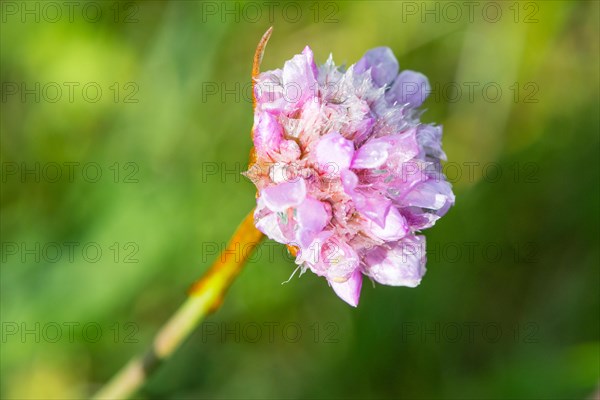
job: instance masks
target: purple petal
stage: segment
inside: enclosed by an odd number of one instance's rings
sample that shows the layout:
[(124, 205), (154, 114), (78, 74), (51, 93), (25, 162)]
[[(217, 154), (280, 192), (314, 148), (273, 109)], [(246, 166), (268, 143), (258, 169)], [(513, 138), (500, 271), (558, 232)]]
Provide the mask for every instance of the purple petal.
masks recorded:
[(385, 219), (385, 224), (383, 228), (374, 223), (369, 223), (369, 230), (377, 237), (385, 241), (395, 241), (400, 239), (405, 236), (408, 232), (409, 227), (404, 217), (400, 213), (396, 207), (391, 207)]
[(303, 202), (306, 196), (306, 185), (304, 179), (299, 178), (294, 181), (290, 182), (281, 183), (277, 185), (266, 188), (262, 191), (261, 196), (266, 206), (273, 211), (284, 211), (291, 207), (297, 206)]
[(373, 127), (375, 124), (375, 119), (371, 117), (366, 117), (357, 123), (354, 127), (354, 131), (353, 140), (356, 142), (360, 142), (367, 138), (371, 134)]
[(255, 224), (258, 229), (271, 239), (281, 243), (286, 243), (290, 240), (285, 237), (280, 227), (277, 214), (268, 209), (264, 204), (263, 200), (260, 196), (257, 200), (257, 207), (254, 213)]
[(254, 128), (253, 131), (253, 140), (257, 153), (261, 157), (265, 157), (279, 149), (279, 146), (283, 138), (283, 128), (277, 121), (276, 117), (269, 113), (264, 111), (259, 111), (256, 115)]
[(423, 74), (409, 70), (403, 70), (398, 76), (386, 96), (391, 101), (395, 101), (401, 104), (409, 104), (410, 107), (415, 108), (419, 107), (427, 97), (431, 91), (431, 88), (428, 79)]
[(385, 225), (385, 221), (392, 204), (390, 200), (379, 195), (373, 194), (365, 195), (359, 194), (354, 197), (353, 198), (356, 207), (360, 214), (370, 219), (383, 228)]
[(390, 156), (397, 163), (405, 162), (417, 156), (420, 150), (416, 135), (416, 129), (410, 129), (406, 131), (398, 134), (388, 136), (378, 139), (387, 142), (390, 146), (389, 150)]
[(318, 234), (317, 234), (309, 246), (304, 246), (300, 245), (300, 250), (295, 261), (298, 265), (305, 264), (316, 274), (323, 277), (326, 273), (326, 270), (328, 266), (322, 263), (321, 251), (324, 245), (334, 233), (330, 231), (322, 231)]
[(357, 307), (359, 301), (362, 284), (363, 279), (360, 270), (356, 269), (347, 281), (338, 283), (330, 280), (329, 282), (334, 291), (340, 298), (353, 307)]
[(356, 208), (361, 214), (377, 223), (383, 228), (385, 224), (385, 219), (390, 208), (392, 201), (375, 193), (365, 194), (356, 190), (358, 183), (358, 177), (351, 170), (343, 170), (341, 174), (341, 179), (344, 190), (352, 199)]
[(301, 54), (295, 55), (292, 59), (285, 62), (282, 74), (282, 79), (285, 99), (288, 103), (289, 107), (293, 109), (301, 107), (306, 101), (316, 95), (317, 87), (317, 68), (314, 62), (313, 54), (308, 45)]
[(333, 132), (326, 135), (321, 138), (316, 147), (316, 153), (317, 161), (324, 170), (329, 171), (333, 170), (337, 171), (341, 171), (349, 168), (354, 154), (354, 146), (352, 141), (346, 139), (336, 132)]
[(311, 48), (308, 46), (306, 46), (303, 51), (302, 54), (306, 57), (307, 63), (310, 68), (313, 75), (316, 79), (318, 76), (318, 70), (317, 66), (314, 61), (314, 55)]
[(414, 287), (418, 286), (422, 278), (426, 271), (425, 238), (422, 236), (408, 236), (392, 245), (389, 249), (382, 246), (376, 248), (367, 254), (365, 258), (366, 269), (366, 273), (376, 281), (385, 285)]
[(257, 109), (266, 110), (277, 115), (282, 112), (285, 105), (285, 100), (283, 99), (284, 91), (281, 84), (282, 80), (282, 72), (281, 68), (276, 70), (263, 72), (256, 78), (256, 82), (254, 88), (254, 94), (257, 101)]
[(415, 186), (402, 200), (402, 204), (405, 206), (414, 206), (434, 210), (447, 209), (450, 205), (454, 203), (454, 196), (451, 190), (450, 184), (448, 182), (434, 179), (430, 179)]
[(354, 69), (355, 73), (362, 73), (370, 69), (372, 78), (376, 85), (382, 87), (392, 82), (398, 73), (399, 65), (391, 49), (387, 47), (379, 47), (367, 51), (361, 59), (355, 64)]
[(417, 139), (419, 143), (424, 149), (427, 155), (436, 158), (443, 160), (447, 160), (446, 154), (444, 152), (441, 147), (442, 130), (442, 126), (426, 125), (421, 125), (417, 132)]
[(321, 231), (326, 225), (329, 220), (329, 215), (324, 204), (317, 200), (310, 198), (306, 198), (296, 209), (297, 214), (296, 219), (301, 227), (317, 231)]
[(352, 171), (348, 170), (345, 170), (341, 171), (341, 180), (344, 190), (348, 195), (352, 196), (358, 184), (358, 177)]
[(342, 239), (340, 238), (333, 237), (322, 246), (321, 255), (321, 261), (326, 267), (326, 275), (328, 279), (338, 282), (344, 281), (350, 277), (353, 272), (359, 267), (360, 259), (354, 248)]
[(298, 225), (297, 239), (303, 247), (310, 245), (315, 238), (323, 229), (329, 221), (330, 217), (324, 204), (317, 200), (310, 198), (306, 198), (296, 209), (296, 218)]
[(280, 228), (277, 213), (273, 213), (256, 220), (255, 224), (258, 230), (259, 230), (271, 239), (280, 243), (287, 243), (290, 241), (283, 234)]
[(379, 167), (385, 163), (389, 155), (388, 150), (391, 146), (391, 144), (384, 140), (378, 139), (374, 139), (364, 144), (356, 153), (352, 163), (352, 168), (361, 169), (370, 169)]
[(436, 213), (417, 207), (402, 207), (402, 213), (406, 220), (411, 230), (414, 231), (426, 229), (433, 226), (440, 217)]

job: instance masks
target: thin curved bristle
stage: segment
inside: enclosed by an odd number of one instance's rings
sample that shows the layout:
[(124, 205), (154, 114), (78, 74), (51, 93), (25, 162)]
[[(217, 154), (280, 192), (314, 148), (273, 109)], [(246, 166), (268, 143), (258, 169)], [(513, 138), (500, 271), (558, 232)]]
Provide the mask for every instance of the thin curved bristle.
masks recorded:
[(256, 48), (253, 61), (252, 74), (252, 82), (253, 104), (253, 110), (256, 105), (256, 100), (254, 92), (255, 78), (259, 75), (260, 71), (260, 64), (261, 64), (266, 46), (271, 36), (274, 27), (270, 27), (263, 35)]

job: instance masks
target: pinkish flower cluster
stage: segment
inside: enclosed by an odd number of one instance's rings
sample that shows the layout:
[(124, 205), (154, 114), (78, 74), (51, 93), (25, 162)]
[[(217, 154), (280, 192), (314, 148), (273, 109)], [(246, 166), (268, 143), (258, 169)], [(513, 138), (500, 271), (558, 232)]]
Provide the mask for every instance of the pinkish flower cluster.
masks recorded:
[(440, 160), (447, 159), (441, 148), (442, 127), (420, 123), (418, 109), (431, 89), (425, 75), (407, 69), (398, 74), (399, 64), (389, 47), (371, 49), (355, 64), (345, 69), (335, 66), (331, 56), (324, 65), (316, 66), (311, 48), (307, 47), (284, 64), (284, 68), (262, 73), (257, 77), (255, 89), (256, 103), (253, 132), (256, 160), (247, 173), (258, 189), (257, 207), (255, 213), (255, 226), (270, 238), (298, 250), (296, 261), (304, 273), (307, 268), (327, 280), (338, 296), (351, 305), (357, 306), (364, 275), (383, 285), (416, 287), (426, 271), (425, 238), (415, 234), (433, 225), (455, 203), (451, 187), (441, 172)]

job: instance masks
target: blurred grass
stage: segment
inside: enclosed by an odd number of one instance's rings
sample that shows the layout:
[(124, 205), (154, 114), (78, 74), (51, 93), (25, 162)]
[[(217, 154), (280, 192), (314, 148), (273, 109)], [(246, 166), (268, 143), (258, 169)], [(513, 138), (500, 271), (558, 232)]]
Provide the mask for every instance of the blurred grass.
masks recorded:
[[(236, 323), (294, 322), (303, 328), (303, 337), (296, 343), (283, 340), (251, 342), (213, 339), (204, 344), (202, 328), (143, 390), (147, 398), (374, 398), (544, 398), (587, 397), (595, 390), (599, 375), (599, 277), (598, 2), (526, 2), (537, 5), (536, 23), (513, 22), (508, 3), (501, 3), (505, 17), (493, 24), (477, 16), (472, 24), (464, 18), (455, 23), (406, 16), (406, 2), (337, 2), (336, 23), (313, 22), (311, 3), (301, 5), (305, 16), (294, 24), (275, 11), (275, 33), (267, 49), (262, 69), (276, 68), (309, 43), (320, 63), (332, 52), (337, 63), (353, 63), (369, 48), (384, 45), (392, 47), (403, 68), (418, 70), (443, 87), (452, 82), (498, 83), (504, 92), (498, 103), (485, 100), (477, 89), (471, 102), (464, 91), (457, 102), (431, 96), (423, 120), (444, 124), (444, 144), (450, 163), (480, 162), (472, 180), (464, 173), (455, 183), (457, 205), (427, 235), (429, 252), (428, 273), (419, 289), (364, 286), (360, 308), (352, 310), (336, 298), (324, 281), (309, 274), (282, 286), (295, 267), (273, 242), (274, 257), (260, 256), (237, 280), (221, 311), (208, 322), (234, 327)], [(0, 60), (3, 91), (6, 83), (97, 82), (104, 90), (101, 101), (21, 101), (19, 94), (2, 101), (0, 157), (3, 163), (98, 162), (104, 177), (95, 184), (76, 176), (73, 182), (38, 182), (3, 176), (1, 195), (2, 243), (98, 242), (105, 252), (97, 264), (78, 257), (53, 263), (7, 255), (1, 266), (1, 312), (3, 335), (1, 354), (2, 398), (80, 398), (88, 395), (150, 341), (154, 333), (181, 302), (188, 286), (211, 262), (201, 254), (203, 242), (225, 243), (236, 225), (254, 204), (254, 187), (242, 177), (206, 175), (208, 162), (242, 169), (250, 147), (251, 103), (241, 95), (207, 96), (206, 83), (225, 84), (229, 90), (248, 84), (253, 51), (259, 37), (270, 24), (266, 14), (256, 23), (203, 15), (202, 2), (137, 2), (136, 23), (127, 24), (110, 19), (111, 3), (101, 3), (106, 17), (93, 24), (78, 16), (74, 22), (22, 22), (18, 16), (2, 15)], [(408, 325), (464, 323), (496, 324), (504, 330), (499, 342), (434, 340), (434, 336), (402, 338)], [(104, 330), (99, 342), (91, 343), (78, 328), (74, 339), (35, 343), (34, 336), (4, 336), (10, 322), (45, 325), (51, 322), (97, 322)], [(115, 262), (108, 247), (115, 242), (138, 244), (137, 263)], [(137, 85), (136, 103), (114, 102), (109, 86), (117, 81), (122, 86), (129, 81)], [(115, 183), (109, 167), (118, 162), (122, 179), (126, 162), (136, 163), (138, 183)], [(311, 326), (318, 322), (321, 335), (327, 322), (337, 324), (336, 343), (313, 342)], [(136, 343), (124, 343), (122, 330), (116, 344), (110, 327), (130, 321), (137, 324)], [(482, 178), (481, 165), (498, 165), (504, 174), (496, 183)], [(503, 249), (501, 260), (492, 262), (482, 257), (482, 247), (491, 243)], [(450, 242), (463, 247), (462, 257), (454, 262), (441, 255)], [(536, 85), (535, 103), (524, 103), (528, 81)], [(479, 243), (474, 261), (466, 257), (464, 243)], [(537, 326), (534, 343), (525, 342), (530, 323)], [(516, 103), (509, 87), (518, 81), (521, 92)]]

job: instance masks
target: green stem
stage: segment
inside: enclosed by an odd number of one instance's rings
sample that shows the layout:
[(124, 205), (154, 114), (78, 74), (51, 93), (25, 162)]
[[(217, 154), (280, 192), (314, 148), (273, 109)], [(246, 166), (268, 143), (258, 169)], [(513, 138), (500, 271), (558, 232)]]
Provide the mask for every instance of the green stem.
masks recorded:
[(153, 344), (147, 353), (133, 359), (99, 391), (95, 394), (94, 399), (126, 399), (131, 397), (146, 381), (163, 361), (169, 357), (193, 331), (207, 315), (217, 310), (222, 303), (224, 295), (245, 264), (252, 250), (263, 239), (263, 234), (255, 228), (253, 221), (253, 212), (250, 212), (241, 223), (232, 237), (227, 247), (206, 273), (193, 286), (187, 299), (156, 335)]

